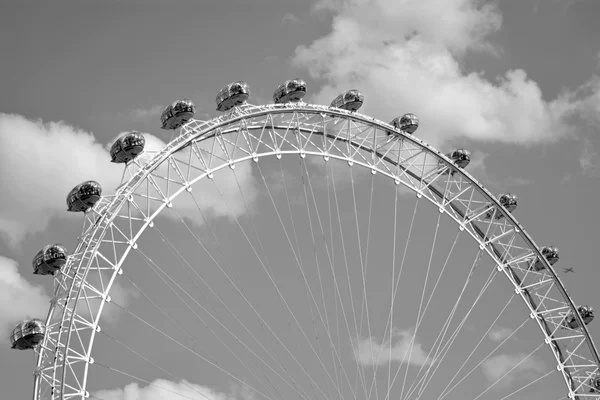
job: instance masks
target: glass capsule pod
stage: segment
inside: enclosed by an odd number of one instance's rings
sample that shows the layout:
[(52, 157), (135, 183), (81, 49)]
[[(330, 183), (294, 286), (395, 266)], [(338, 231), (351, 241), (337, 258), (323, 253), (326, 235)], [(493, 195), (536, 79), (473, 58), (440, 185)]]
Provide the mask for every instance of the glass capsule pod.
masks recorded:
[(237, 106), (243, 105), (250, 96), (250, 89), (248, 84), (242, 81), (240, 81), (231, 83), (220, 90), (216, 98), (217, 110), (222, 112), (227, 111)]
[(51, 245), (47, 245), (36, 253), (32, 262), (32, 266), (34, 271), (33, 274), (38, 275), (53, 275), (58, 271), (66, 264), (68, 253), (65, 247), (60, 244), (55, 244)]
[(179, 125), (178, 126), (178, 122), (175, 117), (174, 119), (172, 105), (168, 105), (163, 111), (161, 114), (161, 129), (169, 130), (176, 129)]
[(391, 125), (392, 125), (397, 129), (409, 134), (413, 134), (419, 126), (419, 119), (414, 113), (408, 113), (398, 117), (391, 121)]
[[(468, 166), (470, 162), (471, 158), (469, 150), (464, 149), (457, 149), (445, 155), (452, 160), (457, 167), (462, 169)], [(457, 170), (452, 168), (444, 173), (449, 173), (454, 176)], [(444, 167), (444, 163), (440, 161), (440, 167)]]
[(143, 150), (145, 146), (145, 138), (141, 133), (134, 131), (126, 134), (117, 139), (113, 144), (110, 150), (111, 162), (116, 163), (127, 163), (137, 157)]
[[(518, 199), (516, 195), (509, 193), (505, 194), (502, 194), (498, 199), (503, 208), (510, 213), (511, 213), (517, 208), (518, 204)], [(487, 206), (488, 210), (485, 215), (485, 219), (491, 219), (494, 214), (495, 207), (491, 204)], [(504, 217), (500, 212), (496, 212), (495, 219), (500, 219)]]
[(173, 116), (179, 120), (183, 123), (185, 123), (192, 119), (196, 111), (196, 107), (192, 101), (187, 99), (183, 99), (175, 101), (172, 105)]
[(273, 95), (273, 100), (275, 104), (285, 103), (292, 102), (297, 102), (301, 100), (305, 95), (307, 90), (307, 86), (305, 81), (301, 79), (293, 79), (287, 81), (278, 87), (275, 91)]
[(67, 210), (73, 212), (86, 212), (96, 204), (100, 200), (102, 189), (99, 183), (92, 181), (87, 181), (78, 185), (70, 191), (67, 197)]
[(362, 106), (364, 101), (364, 97), (362, 93), (356, 89), (352, 89), (345, 92), (337, 96), (331, 103), (330, 107), (334, 107), (347, 110), (353, 112), (357, 111)]
[[(559, 249), (554, 246), (543, 246), (540, 251), (546, 259), (550, 265), (554, 265), (559, 259)], [(532, 268), (536, 271), (540, 271), (545, 269), (545, 265), (540, 259), (536, 258), (532, 264)]]
[(600, 376), (599, 374), (595, 374), (595, 375), (590, 377), (588, 383), (590, 387), (589, 392), (592, 393), (600, 393)]
[(193, 102), (184, 98), (183, 100), (177, 100), (165, 108), (161, 115), (161, 128), (167, 130), (172, 130), (177, 129), (193, 118), (196, 108)]
[[(579, 307), (577, 309), (585, 325), (587, 325), (594, 320), (594, 311), (592, 307), (585, 305)], [(575, 315), (570, 311), (565, 318), (564, 323), (565, 326), (572, 329), (576, 329), (580, 327), (580, 325)]]
[(46, 333), (46, 328), (42, 321), (38, 319), (31, 319), (23, 322), (16, 326), (12, 332), (10, 339), (12, 349), (25, 350), (33, 349), (39, 345), (43, 340)]

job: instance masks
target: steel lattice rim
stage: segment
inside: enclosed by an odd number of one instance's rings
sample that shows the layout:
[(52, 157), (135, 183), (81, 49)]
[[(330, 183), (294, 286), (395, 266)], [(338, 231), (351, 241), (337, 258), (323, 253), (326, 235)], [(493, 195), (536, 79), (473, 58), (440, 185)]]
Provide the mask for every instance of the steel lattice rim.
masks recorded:
[[(76, 362), (84, 364), (87, 377), (87, 367), (94, 359), (81, 353), (81, 359), (71, 362), (69, 355), (69, 342), (76, 324), (90, 325), (88, 329), (93, 330), (89, 345), (90, 355), (96, 330), (100, 331), (96, 321), (92, 326), (88, 322), (77, 321), (77, 313), (66, 311), (75, 310), (85, 284), (85, 278), (99, 247), (109, 228), (125, 204), (129, 202), (139, 186), (173, 155), (198, 142), (210, 139), (218, 140), (227, 134), (227, 127), (238, 125), (237, 132), (246, 121), (263, 117), (267, 119), (282, 115), (294, 117), (300, 114), (309, 115), (325, 121), (329, 118), (350, 121), (370, 127), (383, 133), (394, 132), (395, 136), (390, 139), (394, 146), (407, 144), (416, 148), (426, 157), (432, 157), (448, 169), (454, 164), (446, 156), (419, 139), (394, 129), (390, 125), (367, 116), (322, 106), (289, 103), (284, 105), (250, 106), (239, 108), (218, 118), (205, 122), (193, 120), (182, 128), (181, 135), (177, 137), (145, 164), (139, 164), (138, 172), (109, 199), (99, 203), (86, 217), (88, 224), (87, 230), (80, 239), (74, 257), (70, 258), (64, 273), (55, 278), (55, 294), (46, 322), (50, 332), (59, 338), (54, 340), (52, 335), (47, 335), (39, 353), (35, 381), (34, 398), (39, 398), (42, 385), (54, 386), (50, 394), (51, 398), (87, 397), (84, 380), (81, 388), (63, 386), (56, 392), (56, 382), (65, 385), (65, 376)], [(531, 317), (536, 320), (557, 361), (557, 368), (562, 374), (572, 398), (576, 395), (593, 396), (580, 391), (587, 392), (587, 379), (598, 371), (599, 360), (597, 351), (579, 314), (574, 312), (581, 326), (582, 338), (591, 354), (593, 366), (578, 368), (565, 364), (572, 356), (568, 357), (566, 361), (548, 331), (548, 322), (545, 317), (550, 312), (534, 310), (535, 301), (529, 294), (529, 288), (519, 291), (520, 285), (516, 282), (512, 265), (508, 269), (502, 266), (520, 261), (501, 261), (494, 249), (495, 238), (481, 238), (467, 228), (479, 221), (481, 214), (465, 223), (463, 218), (463, 226), (497, 264), (498, 270), (502, 270), (531, 312)], [(434, 185), (428, 184), (420, 190), (406, 180), (407, 174), (394, 176), (389, 169), (385, 171), (379, 165), (388, 153), (383, 154), (375, 148), (376, 134), (371, 149), (379, 160), (375, 166), (354, 158), (358, 152), (345, 157), (329, 153), (324, 149), (307, 151), (308, 137), (321, 134), (326, 142), (326, 135), (300, 123), (299, 131), (308, 135), (303, 145), (300, 141), (297, 149), (249, 154), (224, 162), (187, 182), (190, 186), (212, 173), (244, 161), (280, 154), (290, 154), (329, 157), (347, 161), (352, 157), (354, 163), (365, 168), (369, 168), (400, 182), (436, 205), (460, 225), (459, 219), (452, 215), (452, 205), (461, 198), (447, 199), (446, 192), (442, 193), (441, 204), (434, 201), (431, 191)], [(490, 204), (494, 205), (510, 226), (508, 236), (517, 235), (530, 247), (530, 256), (542, 260), (552, 281), (550, 285), (558, 290), (568, 308), (574, 311), (576, 307), (552, 267), (542, 255), (538, 247), (512, 214), (504, 210), (493, 195), (464, 170), (456, 169), (456, 179), (469, 186), (465, 192), (475, 191)], [(165, 203), (148, 216), (142, 228), (130, 242), (111, 278), (107, 292), (120, 271), (120, 266), (138, 238), (152, 221), (173, 200), (187, 189), (183, 187), (165, 199)], [(352, 148), (364, 146), (364, 142), (358, 143), (353, 138), (335, 137), (332, 141), (346, 141)], [(58, 328), (53, 320), (57, 311), (62, 318)], [(62, 377), (52, 376), (58, 368), (62, 369)], [(586, 373), (587, 377), (576, 377), (579, 369)], [(98, 321), (105, 303), (103, 299), (97, 317)], [(426, 174), (423, 169), (419, 185), (423, 183)], [(468, 217), (471, 210), (467, 208), (464, 217)], [(62, 345), (64, 339), (63, 332), (67, 337), (66, 345)]]

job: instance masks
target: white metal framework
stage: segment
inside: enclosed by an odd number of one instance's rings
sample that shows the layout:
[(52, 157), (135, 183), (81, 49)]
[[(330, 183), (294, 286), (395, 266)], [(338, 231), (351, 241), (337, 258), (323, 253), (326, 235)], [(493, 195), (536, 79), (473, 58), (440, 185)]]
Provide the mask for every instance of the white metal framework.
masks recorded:
[[(129, 253), (136, 247), (136, 242), (161, 211), (198, 181), (224, 168), (234, 168), (237, 163), (269, 156), (287, 154), (308, 155), (342, 160), (389, 177), (431, 203), (477, 241), (480, 249), (494, 259), (498, 270), (508, 279), (538, 325), (544, 340), (555, 357), (557, 368), (562, 374), (570, 398), (600, 397), (597, 393), (591, 392), (590, 379), (598, 373), (600, 362), (597, 352), (581, 318), (560, 280), (531, 238), (510, 213), (506, 212), (492, 194), (461, 169), (454, 174), (445, 173), (454, 166), (451, 160), (419, 139), (401, 132), (388, 124), (360, 114), (323, 106), (298, 103), (241, 107), (210, 121), (193, 120), (181, 128), (181, 134), (149, 160), (135, 160), (129, 168), (136, 168), (131, 178), (117, 190), (115, 196), (105, 197), (87, 214), (83, 233), (76, 248), (62, 272), (55, 277), (55, 292), (46, 322), (48, 333), (39, 351), (34, 388), (34, 399), (67, 399), (87, 397), (88, 368), (94, 362), (93, 347), (104, 305), (109, 302), (111, 287)], [(574, 314), (581, 328), (571, 329), (563, 327), (568, 312)], [(111, 272), (111, 280), (92, 284), (91, 276)], [(538, 272), (529, 267), (539, 257), (546, 267)], [(114, 222), (128, 220), (129, 230), (125, 231)], [(99, 300), (100, 307), (85, 307), (86, 302)], [(217, 152), (200, 145), (208, 139)], [(491, 208), (500, 219), (484, 217)], [(167, 171), (166, 175), (157, 172), (160, 166)]]

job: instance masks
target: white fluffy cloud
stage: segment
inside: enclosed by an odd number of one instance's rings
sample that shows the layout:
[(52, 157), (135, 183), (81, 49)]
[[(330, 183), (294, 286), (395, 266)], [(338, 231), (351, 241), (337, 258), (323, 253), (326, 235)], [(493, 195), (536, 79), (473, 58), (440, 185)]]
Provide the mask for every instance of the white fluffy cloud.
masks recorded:
[(174, 382), (163, 379), (157, 379), (149, 385), (141, 388), (138, 383), (133, 383), (129, 384), (122, 389), (105, 390), (94, 393), (94, 397), (105, 400), (181, 400), (185, 399), (190, 400), (252, 400), (255, 398), (248, 389), (239, 385), (233, 385), (228, 393), (224, 393), (218, 392), (212, 389), (183, 380), (179, 382)]
[[(228, 168), (222, 169), (214, 174), (214, 180), (202, 179), (193, 186), (193, 197), (184, 192), (173, 201), (173, 208), (177, 213), (166, 211), (161, 215), (173, 218), (185, 217), (200, 225), (204, 223), (203, 217), (217, 217), (236, 218), (246, 213), (246, 203), (250, 207), (258, 195), (256, 182), (252, 174), (252, 165), (247, 162), (235, 166), (235, 174)], [(145, 150), (151, 154), (160, 150), (166, 145), (164, 141), (150, 134), (144, 134), (146, 141)], [(226, 158), (225, 154), (219, 146), (213, 147), (211, 143), (200, 143), (198, 147), (213, 152), (216, 158)], [(166, 163), (160, 166), (153, 175), (165, 177), (174, 174), (173, 170), (169, 173)], [(174, 155), (176, 159), (182, 162), (179, 168), (185, 168), (183, 164), (189, 162), (189, 151)], [(157, 179), (156, 183), (163, 193), (167, 193), (167, 187), (166, 180)], [(199, 169), (203, 167), (197, 158), (191, 158), (193, 167)], [(174, 187), (172, 184), (169, 192), (173, 192)], [(197, 210), (199, 206), (203, 213)], [(244, 197), (240, 196), (240, 189)], [(154, 194), (157, 198), (160, 194)]]
[(116, 187), (120, 179), (122, 167), (109, 162), (108, 154), (102, 145), (96, 142), (94, 136), (61, 122), (44, 123), (40, 121), (31, 121), (19, 115), (0, 114), (0, 172), (0, 191), (2, 195), (2, 207), (0, 207), (0, 231), (6, 235), (14, 246), (27, 234), (44, 231), (50, 219), (58, 215), (67, 215), (65, 198), (69, 191), (76, 185), (86, 180), (96, 180), (104, 187)]
[(504, 340), (508, 337), (513, 333), (513, 329), (506, 328), (499, 326), (495, 326), (489, 333), (488, 335), (489, 339), (495, 342), (500, 342)]
[[(18, 263), (8, 258), (0, 256), (0, 343), (4, 343), (8, 341), (10, 331), (20, 322), (25, 319), (32, 318), (38, 318), (44, 320), (48, 312), (50, 299), (43, 287), (31, 284), (20, 274)], [(30, 268), (27, 272), (33, 272)]]
[[(497, 355), (486, 360), (481, 366), (482, 371), (484, 375), (489, 381), (493, 383), (502, 378), (501, 384), (506, 386), (514, 381), (517, 377), (524, 378), (530, 377), (530, 374), (538, 375), (547, 370), (542, 362), (531, 356), (527, 358), (527, 354), (521, 353), (517, 354), (503, 354)], [(501, 377), (508, 373), (504, 378)]]
[[(0, 114), (0, 171), (11, 171), (0, 175), (0, 191), (2, 195), (2, 206), (0, 210), (0, 230), (14, 246), (28, 234), (44, 231), (52, 217), (67, 216), (65, 198), (69, 191), (76, 185), (86, 180), (96, 180), (103, 186), (103, 194), (111, 194), (119, 184), (124, 166), (111, 163), (107, 146), (99, 144), (92, 134), (81, 131), (62, 122), (51, 122), (31, 121), (19, 115)], [(208, 216), (238, 216), (245, 211), (245, 206), (239, 194), (238, 180), (247, 202), (251, 203), (258, 193), (253, 186), (251, 165), (247, 163), (236, 167), (237, 182), (232, 172), (224, 171), (215, 175), (221, 195), (211, 182), (201, 182), (196, 199)], [(201, 221), (196, 205), (190, 196), (183, 196), (174, 203), (182, 214), (197, 222)], [(152, 135), (146, 134), (147, 150), (158, 150), (166, 144)]]
[(586, 138), (583, 141), (582, 151), (579, 160), (582, 171), (582, 173), (587, 175), (594, 176), (599, 176), (599, 158), (598, 154), (594, 149), (593, 145), (590, 140)]
[[(45, 321), (50, 305), (50, 297), (44, 287), (33, 284), (24, 277), (33, 271), (29, 265), (19, 267), (18, 262), (0, 255), (0, 344), (8, 340), (10, 331), (19, 323), (25, 319), (36, 318)], [(111, 298), (121, 306), (126, 307), (130, 300), (138, 294), (116, 282), (111, 289)], [(113, 324), (117, 322), (119, 309), (109, 304), (103, 309), (102, 320)], [(79, 312), (88, 319), (90, 310), (84, 299), (79, 301), (78, 306)], [(95, 315), (100, 304), (100, 299), (90, 299), (89, 306)]]
[(322, 0), (317, 7), (333, 13), (332, 32), (307, 46), (296, 49), (295, 63), (307, 67), (313, 77), (325, 80), (326, 84), (316, 95), (316, 102), (327, 104), (339, 93), (350, 88), (357, 88), (365, 94), (365, 112), (381, 119), (388, 120), (406, 112), (414, 112), (421, 117), (421, 127), (417, 134), (436, 147), (459, 138), (525, 144), (553, 141), (572, 133), (569, 122), (574, 117), (598, 118), (592, 111), (598, 108), (599, 81), (594, 78), (583, 87), (562, 95), (550, 102), (544, 100), (539, 86), (522, 70), (512, 70), (492, 81), (478, 73), (466, 73), (462, 66), (464, 53), (468, 51), (493, 51), (493, 47), (485, 40), (501, 27), (502, 16), (492, 3), (475, 0)]
[(431, 361), (420, 343), (415, 339), (412, 346), (412, 353), (410, 348), (413, 337), (413, 332), (406, 330), (397, 330), (393, 330), (392, 339), (381, 343), (374, 337), (360, 339), (354, 346), (354, 354), (357, 361), (362, 364), (371, 366), (376, 365), (386, 365), (390, 362), (408, 363), (420, 366), (430, 364)]
[[(139, 297), (139, 293), (132, 288), (123, 286), (117, 279), (110, 288), (110, 295), (111, 301), (106, 303), (103, 308), (100, 320), (103, 324), (105, 322), (112, 325), (118, 324), (118, 319), (123, 312), (120, 307), (127, 308), (132, 299)], [(77, 313), (87, 320), (92, 320), (97, 316), (101, 303), (101, 299), (90, 290), (86, 294), (92, 298), (80, 298), (77, 305)], [(87, 282), (99, 289), (101, 286), (97, 278), (93, 278), (94, 274), (88, 274)], [(105, 280), (108, 281), (108, 274)], [(118, 305), (113, 305), (113, 302)]]

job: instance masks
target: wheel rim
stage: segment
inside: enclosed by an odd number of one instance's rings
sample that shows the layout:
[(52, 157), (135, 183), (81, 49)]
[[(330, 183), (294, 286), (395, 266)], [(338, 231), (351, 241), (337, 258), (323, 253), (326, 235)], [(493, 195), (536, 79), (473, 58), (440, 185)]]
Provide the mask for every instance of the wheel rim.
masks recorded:
[[(111, 198), (106, 198), (87, 215), (88, 225), (76, 251), (65, 269), (65, 274), (56, 278), (56, 302), (49, 312), (47, 323), (50, 332), (38, 357), (38, 370), (35, 394), (39, 398), (46, 396), (65, 398), (86, 395), (87, 368), (92, 360), (85, 355), (91, 353), (97, 325), (104, 305), (102, 300), (95, 321), (79, 322), (77, 312), (70, 313), (63, 310), (75, 310), (83, 290), (88, 272), (97, 260), (98, 249), (113, 223), (125, 205), (131, 205), (131, 199), (142, 184), (151, 184), (153, 171), (172, 160), (173, 155), (187, 151), (192, 155), (194, 144), (210, 140), (226, 149), (235, 145), (225, 139), (230, 130), (234, 132), (248, 131), (246, 144), (235, 143), (246, 151), (242, 157), (225, 152), (225, 159), (200, 160), (205, 166), (206, 171), (196, 176), (194, 181), (188, 181), (186, 176), (180, 176), (182, 183), (191, 184), (217, 171), (255, 158), (293, 154), (327, 157), (348, 161), (392, 178), (420, 193), (426, 199), (441, 208), (477, 240), (486, 244), (483, 250), (501, 266), (506, 262), (512, 266), (502, 270), (516, 288), (528, 287), (519, 294), (532, 313), (537, 309), (536, 320), (555, 356), (571, 395), (588, 392), (588, 379), (597, 373), (598, 355), (579, 314), (574, 313), (582, 328), (578, 337), (563, 339), (573, 335), (560, 334), (556, 328), (565, 312), (574, 310), (575, 306), (558, 278), (537, 247), (511, 214), (502, 209), (492, 195), (465, 172), (458, 170), (453, 179), (459, 183), (452, 188), (448, 175), (441, 175), (433, 166), (440, 163), (447, 168), (452, 165), (450, 160), (418, 139), (395, 130), (391, 126), (360, 115), (319, 106), (301, 104), (297, 105), (246, 107), (206, 123), (192, 121), (182, 129), (182, 134), (146, 164)], [(119, 267), (138, 238), (160, 212), (187, 188), (181, 185), (176, 191), (163, 193), (163, 205), (156, 204), (153, 213), (130, 241), (120, 258), (115, 264)], [(488, 237), (491, 228), (500, 226), (490, 222), (485, 229), (480, 228), (483, 202), (495, 205), (504, 218), (504, 231)], [(564, 296), (561, 307), (545, 307), (544, 303), (536, 303), (532, 293), (547, 286)], [(524, 265), (539, 256), (546, 266), (537, 284), (527, 279)], [(287, 132), (280, 137), (252, 137), (249, 132), (256, 130), (264, 131), (269, 122), (274, 123), (279, 118), (286, 123), (278, 130)], [(587, 363), (565, 355), (560, 344), (552, 345), (552, 340), (570, 341), (570, 346), (579, 350), (588, 348), (582, 359), (588, 359)], [(89, 329), (90, 335), (89, 342), (78, 352), (70, 346), (80, 329)], [(356, 126), (367, 127), (371, 130), (356, 135), (350, 128), (345, 134), (342, 129), (335, 130), (336, 121), (341, 124), (353, 122)], [(83, 380), (73, 385), (75, 373), (73, 369), (77, 363), (83, 366)], [(373, 159), (366, 159), (357, 149), (372, 151)], [(511, 245), (517, 238), (527, 245), (527, 249)], [(271, 150), (261, 152), (258, 148), (270, 140)], [(392, 166), (398, 159), (400, 168), (395, 172)], [(118, 269), (112, 276), (107, 291), (118, 274)], [(311, 139), (320, 135), (323, 139), (321, 143)], [(422, 162), (426, 169), (415, 166), (416, 161)], [(463, 223), (466, 215), (473, 223)], [(387, 136), (387, 132), (394, 132), (396, 136)], [(321, 124), (322, 130), (314, 129)], [(436, 185), (442, 181), (441, 189)], [(333, 136), (327, 130), (335, 132)], [(45, 385), (56, 389), (50, 390)]]

